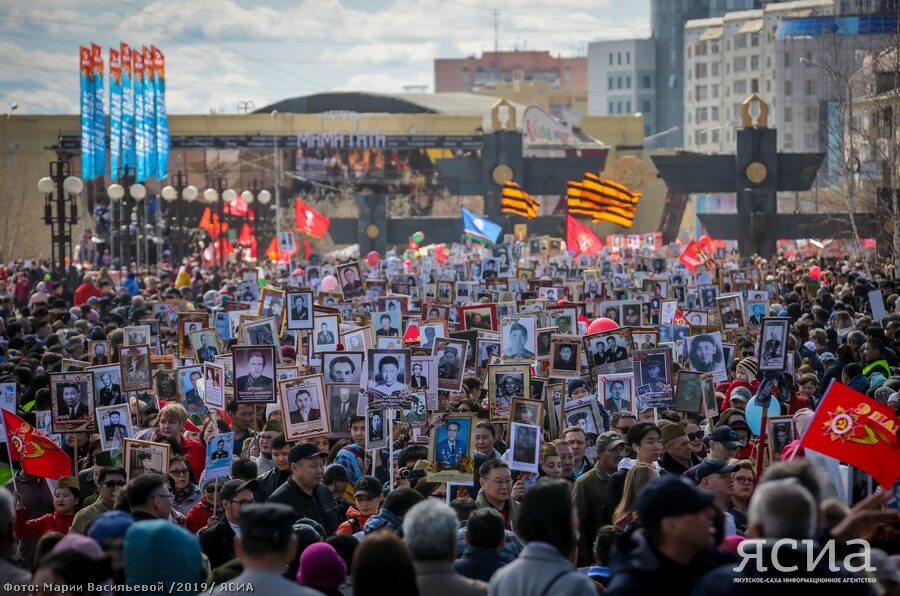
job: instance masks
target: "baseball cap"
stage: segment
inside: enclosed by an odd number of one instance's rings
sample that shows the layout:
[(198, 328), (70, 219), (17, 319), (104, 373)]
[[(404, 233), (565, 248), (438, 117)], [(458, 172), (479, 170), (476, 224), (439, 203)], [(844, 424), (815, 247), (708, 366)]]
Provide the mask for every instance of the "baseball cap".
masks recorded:
[(729, 465), (721, 459), (713, 458), (708, 458), (696, 466), (694, 470), (694, 476), (698, 483), (704, 478), (713, 474), (728, 474), (737, 470), (738, 466), (734, 464)]
[(636, 510), (643, 526), (651, 528), (658, 527), (662, 519), (700, 512), (713, 505), (714, 494), (706, 491), (700, 491), (687, 480), (675, 475), (665, 475), (660, 478), (650, 482), (640, 491), (636, 504)]
[(836, 361), (836, 357), (830, 352), (823, 352), (823, 353), (819, 355), (819, 358), (820, 362), (831, 361)]
[(259, 487), (258, 483), (255, 479), (246, 481), (243, 481), (239, 479), (233, 479), (226, 482), (219, 492), (219, 497), (224, 500), (231, 500), (238, 493), (244, 490), (256, 491)]
[(743, 387), (735, 387), (732, 391), (730, 395), (730, 401), (739, 401), (748, 402), (753, 397), (749, 388)]
[(242, 539), (247, 538), (264, 543), (269, 543), (276, 547), (288, 543), (293, 533), (292, 526), (298, 515), (292, 507), (278, 503), (257, 503), (247, 505), (241, 508), (240, 525)]
[(624, 439), (617, 433), (613, 431), (608, 431), (599, 435), (595, 443), (597, 449), (608, 450), (616, 448), (617, 446), (625, 444)]
[(315, 457), (326, 457), (326, 454), (320, 451), (316, 445), (312, 443), (301, 443), (291, 447), (289, 454), (289, 463), (294, 463), (305, 459), (309, 459)]
[(382, 485), (374, 476), (368, 475), (364, 475), (358, 479), (354, 486), (354, 494), (357, 496), (361, 496), (372, 499), (382, 494)]
[(728, 449), (735, 449), (740, 448), (741, 444), (737, 435), (733, 429), (727, 425), (721, 425), (714, 429), (710, 436), (710, 440), (723, 444)]

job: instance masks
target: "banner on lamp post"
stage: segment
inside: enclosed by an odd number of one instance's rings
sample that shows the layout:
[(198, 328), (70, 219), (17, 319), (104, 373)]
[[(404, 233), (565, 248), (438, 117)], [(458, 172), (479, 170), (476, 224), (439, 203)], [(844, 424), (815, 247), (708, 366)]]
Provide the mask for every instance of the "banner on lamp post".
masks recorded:
[(93, 129), (93, 111), (94, 107), (93, 96), (94, 91), (93, 82), (93, 74), (92, 51), (90, 47), (80, 46), (80, 106), (81, 128), (81, 176), (85, 181), (93, 178), (93, 158), (94, 152)]
[(155, 70), (152, 55), (149, 48), (142, 46), (144, 72), (143, 81), (144, 99), (143, 103), (144, 109), (144, 136), (146, 151), (146, 178), (157, 178), (156, 140), (156, 128), (155, 79)]
[(102, 46), (92, 43), (93, 97), (93, 119), (92, 132), (94, 147), (92, 174), (91, 178), (106, 176), (106, 128), (104, 102), (104, 64), (102, 56)]
[(135, 155), (134, 95), (132, 90), (133, 78), (133, 59), (131, 47), (121, 42), (120, 47), (122, 108), (121, 117), (121, 151), (122, 173), (129, 170), (133, 175), (136, 166)]
[(114, 180), (118, 179), (121, 173), (122, 157), (122, 72), (121, 55), (119, 49), (109, 48), (109, 103), (110, 125), (110, 144), (109, 148), (110, 160), (110, 178)]
[(133, 53), (133, 69), (134, 85), (133, 89), (134, 103), (134, 122), (135, 166), (136, 182), (143, 182), (148, 178), (147, 165), (147, 152), (145, 130), (145, 110), (144, 101), (145, 97), (144, 90), (145, 85), (143, 56), (142, 52), (135, 49)]
[(168, 161), (170, 145), (169, 132), (165, 102), (165, 56), (157, 47), (151, 47), (151, 53), (154, 64), (156, 88), (155, 93), (155, 110), (157, 177), (161, 180), (166, 178), (168, 174)]

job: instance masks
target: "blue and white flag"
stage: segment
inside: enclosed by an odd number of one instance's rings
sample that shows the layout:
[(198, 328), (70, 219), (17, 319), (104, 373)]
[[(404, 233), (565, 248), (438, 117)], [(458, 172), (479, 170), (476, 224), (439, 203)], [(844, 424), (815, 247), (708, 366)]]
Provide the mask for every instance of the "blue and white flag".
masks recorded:
[(502, 227), (492, 222), (486, 218), (475, 214), (461, 207), (463, 224), (464, 235), (473, 240), (485, 244), (495, 244), (502, 231)]

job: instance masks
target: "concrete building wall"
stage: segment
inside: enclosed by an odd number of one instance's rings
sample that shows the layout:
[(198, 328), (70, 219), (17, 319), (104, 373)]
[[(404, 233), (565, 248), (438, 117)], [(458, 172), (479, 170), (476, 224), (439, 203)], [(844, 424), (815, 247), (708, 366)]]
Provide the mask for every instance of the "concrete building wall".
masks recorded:
[(470, 56), (466, 58), (443, 58), (434, 60), (435, 92), (470, 91), (475, 87), (498, 83), (509, 83), (519, 80), (527, 81), (536, 80), (547, 81), (554, 89), (587, 92), (587, 59), (583, 57), (566, 58), (553, 56), (547, 51), (502, 51), (500, 52), (484, 52), (481, 57)]
[(658, 131), (656, 127), (656, 101), (655, 44), (652, 39), (635, 39), (631, 40), (602, 41), (590, 43), (588, 51), (588, 113), (592, 115), (617, 115), (639, 113), (644, 117), (644, 134), (648, 136)]

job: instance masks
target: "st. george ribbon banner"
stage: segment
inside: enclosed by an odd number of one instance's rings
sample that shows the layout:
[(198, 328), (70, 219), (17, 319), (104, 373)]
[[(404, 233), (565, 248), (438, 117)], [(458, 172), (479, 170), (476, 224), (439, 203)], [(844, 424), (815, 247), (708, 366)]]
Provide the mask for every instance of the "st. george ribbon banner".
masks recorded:
[(93, 80), (93, 72), (92, 51), (90, 47), (80, 46), (80, 101), (81, 135), (80, 141), (81, 149), (81, 175), (83, 180), (89, 180), (93, 178), (94, 143), (93, 138), (93, 112), (94, 108), (93, 95), (94, 91)]

